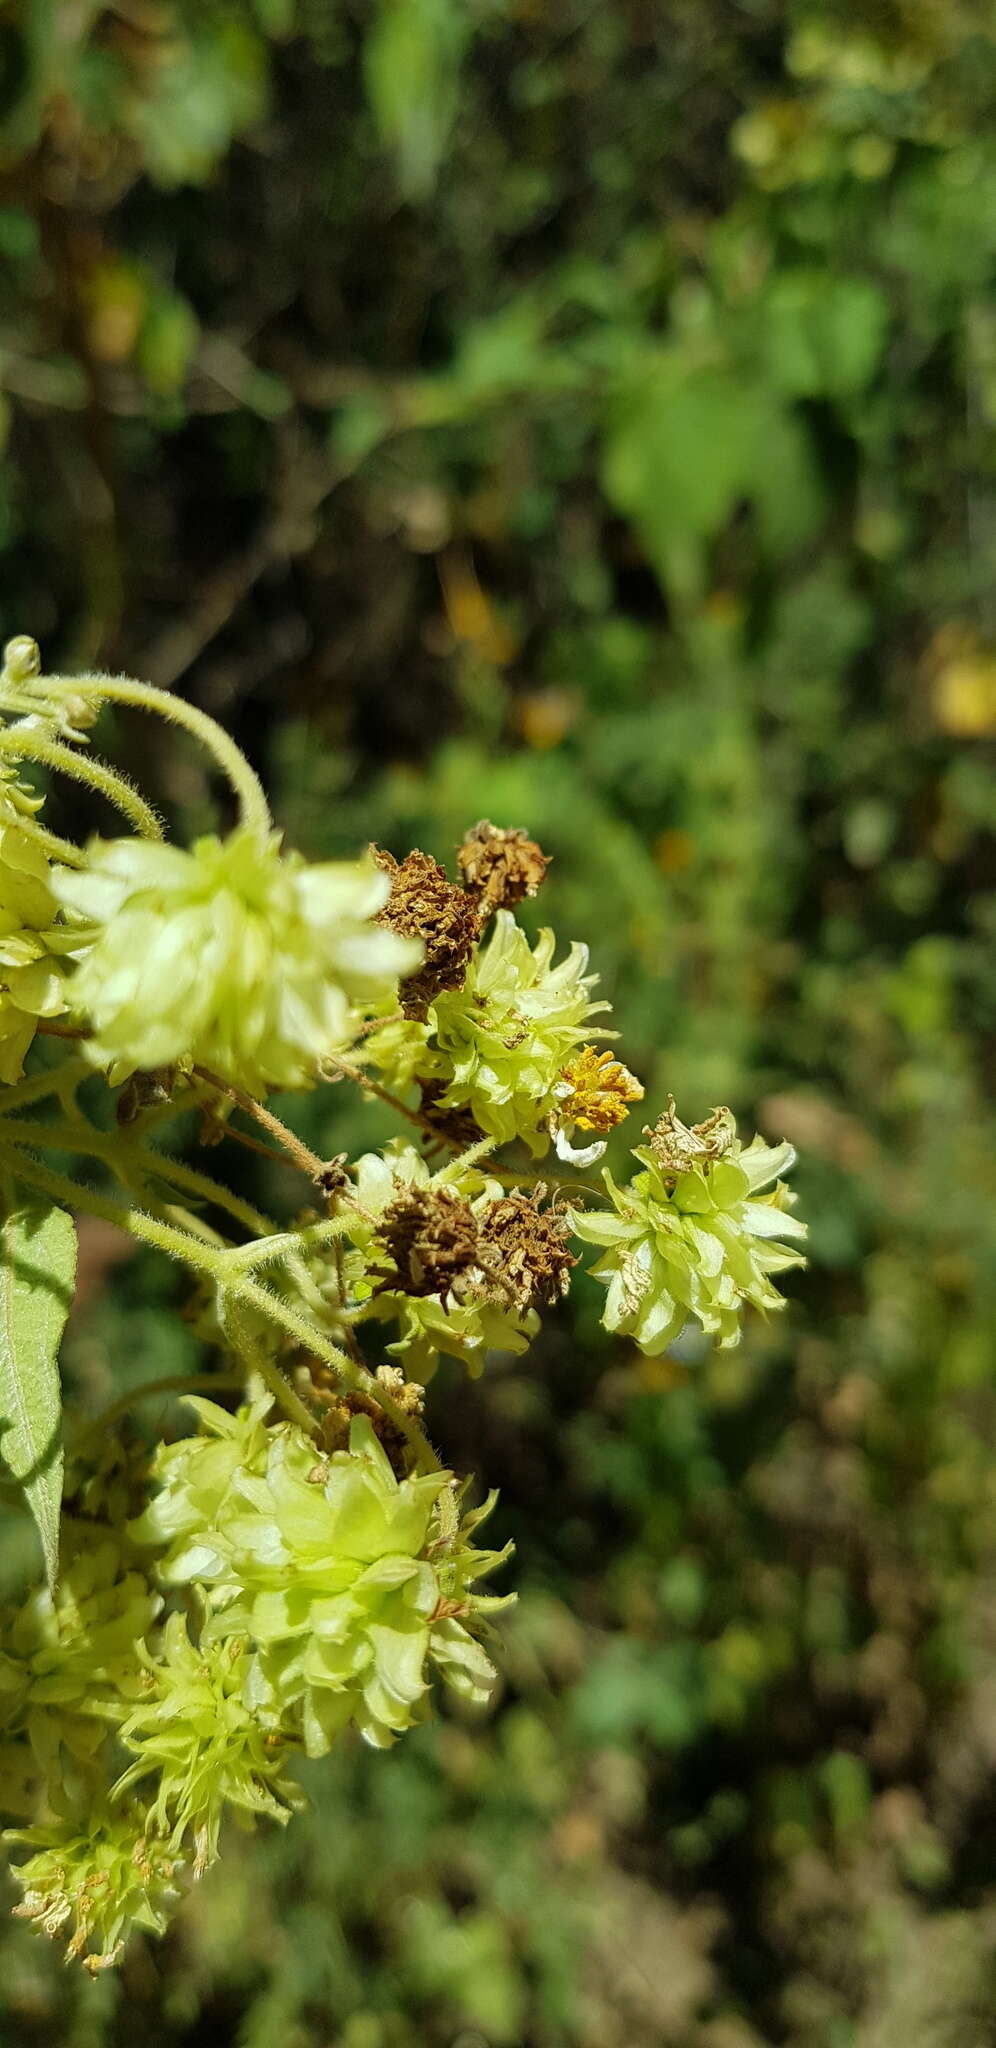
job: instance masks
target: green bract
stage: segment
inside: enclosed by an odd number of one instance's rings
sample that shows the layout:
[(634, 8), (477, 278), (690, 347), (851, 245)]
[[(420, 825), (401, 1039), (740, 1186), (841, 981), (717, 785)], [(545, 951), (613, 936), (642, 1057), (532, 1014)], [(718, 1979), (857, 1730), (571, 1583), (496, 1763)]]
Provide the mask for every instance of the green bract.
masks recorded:
[(504, 1143), (521, 1137), (535, 1156), (542, 1156), (550, 1143), (550, 1120), (559, 1116), (558, 1084), (573, 1051), (593, 1036), (587, 1021), (611, 1006), (589, 998), (598, 976), (587, 973), (588, 948), (575, 942), (561, 961), (554, 965), (555, 936), (548, 928), (541, 931), (534, 948), (510, 911), (498, 910), (489, 938), (474, 949), (463, 988), (437, 995), (424, 1025), (392, 1026), (368, 1040), (367, 1053), (399, 1087), (415, 1076), (431, 1083), (440, 1110), (468, 1110), (481, 1131)]
[[(616, 1213), (576, 1212), (573, 1226), (580, 1237), (605, 1249), (592, 1271), (609, 1289), (602, 1321), (608, 1329), (631, 1336), (652, 1357), (663, 1351), (690, 1318), (696, 1320), (725, 1347), (740, 1342), (742, 1305), (747, 1301), (764, 1312), (785, 1306), (770, 1277), (805, 1261), (784, 1241), (803, 1239), (807, 1227), (787, 1211), (795, 1199), (777, 1177), (793, 1165), (795, 1153), (787, 1142), (771, 1148), (756, 1136), (746, 1148), (735, 1139), (731, 1118), (720, 1156), (686, 1161), (680, 1171), (661, 1160), (652, 1147), (638, 1147), (633, 1155), (644, 1164), (628, 1185), (619, 1188), (606, 1169), (604, 1177)], [(777, 1181), (768, 1195), (758, 1192)]]
[(389, 880), (372, 862), (307, 864), (297, 854), (281, 852), (279, 835), (240, 829), (225, 839), (204, 836), (188, 851), (142, 840), (90, 841), (85, 871), (61, 869), (54, 878), (59, 900), (96, 926), (96, 938), (72, 981), (72, 1007), (93, 1029), (86, 1049), (96, 1064), (112, 1067), (116, 1079), (183, 1060), (199, 1064), (250, 1091), (296, 1087), (313, 1080), (320, 1057), (349, 1042), (361, 1011), (389, 996), (398, 976), (418, 965), (419, 945), (372, 922), (389, 894)]
[[(238, 1637), (250, 1646), (244, 1679), (244, 1699), (266, 1730), (297, 1729), (309, 1755), (323, 1755), (342, 1728), (353, 1722), (374, 1746), (386, 1746), (424, 1713), (432, 1660), (448, 1681), (475, 1699), (489, 1697), (494, 1670), (473, 1634), (490, 1608), (504, 1604), (473, 1593), (474, 1581), (495, 1568), (505, 1553), (477, 1551), (468, 1540), (481, 1515), (460, 1519), (452, 1474), (439, 1471), (398, 1479), (366, 1416), (352, 1422), (349, 1449), (323, 1460), (304, 1432), (286, 1423), (268, 1431), (264, 1468), (236, 1469), (219, 1499), (213, 1435), (192, 1440), (182, 1475), (184, 1529), (196, 1488), (197, 1457), (206, 1464), (200, 1537), (179, 1533), (159, 1565), (163, 1583), (204, 1585), (208, 1604), (203, 1643)], [(175, 1464), (159, 1460), (160, 1491), (133, 1535), (169, 1543), (174, 1523), (172, 1480)], [(229, 1440), (231, 1418), (202, 1401), (198, 1411), (207, 1429)]]

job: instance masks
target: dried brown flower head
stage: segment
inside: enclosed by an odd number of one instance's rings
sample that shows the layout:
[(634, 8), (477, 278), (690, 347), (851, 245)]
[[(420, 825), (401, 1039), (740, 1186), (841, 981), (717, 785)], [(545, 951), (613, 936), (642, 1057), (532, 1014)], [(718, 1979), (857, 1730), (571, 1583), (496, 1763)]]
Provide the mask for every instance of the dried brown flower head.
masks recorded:
[(479, 902), (482, 914), (487, 917), (499, 908), (509, 908), (536, 894), (545, 876), (550, 859), (523, 829), (515, 828), (497, 828), (485, 819), (466, 834), (457, 856), (465, 890)]
[(587, 1044), (564, 1069), (557, 1091), (560, 1115), (565, 1124), (575, 1124), (584, 1129), (606, 1133), (625, 1119), (630, 1104), (643, 1098), (644, 1089), (634, 1075), (608, 1051)]
[(480, 1258), (491, 1286), (500, 1289), (510, 1304), (522, 1312), (535, 1303), (552, 1306), (568, 1292), (571, 1271), (578, 1259), (568, 1248), (568, 1225), (565, 1216), (553, 1208), (541, 1209), (542, 1188), (537, 1188), (531, 1196), (517, 1189), (490, 1205), (480, 1223)]
[(469, 1203), (448, 1188), (404, 1186), (381, 1216), (378, 1233), (392, 1262), (392, 1270), (383, 1273), (380, 1292), (397, 1289), (415, 1297), (438, 1295), (444, 1298), (480, 1266), (477, 1222)]
[(400, 1002), (406, 1018), (423, 1020), (432, 1001), (442, 991), (462, 988), (470, 955), (482, 929), (482, 913), (472, 897), (449, 882), (442, 866), (416, 848), (400, 864), (388, 851), (373, 847), (374, 858), (391, 880), (391, 893), (377, 920), (404, 936), (420, 939), (425, 950), (421, 967), (400, 982)]
[(669, 1095), (666, 1108), (653, 1127), (644, 1127), (651, 1149), (662, 1166), (668, 1173), (679, 1174), (724, 1156), (736, 1136), (736, 1122), (728, 1107), (716, 1107), (707, 1119), (689, 1128), (677, 1117), (674, 1097)]

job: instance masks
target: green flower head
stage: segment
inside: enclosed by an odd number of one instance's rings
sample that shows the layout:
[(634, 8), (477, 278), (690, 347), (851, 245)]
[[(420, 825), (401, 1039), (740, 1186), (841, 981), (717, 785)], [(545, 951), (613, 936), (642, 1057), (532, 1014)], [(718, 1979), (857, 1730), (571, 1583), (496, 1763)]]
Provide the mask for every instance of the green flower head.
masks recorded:
[(631, 1336), (649, 1356), (660, 1354), (692, 1318), (726, 1348), (740, 1341), (743, 1303), (767, 1312), (784, 1306), (771, 1277), (805, 1261), (790, 1243), (805, 1238), (807, 1226), (789, 1213), (795, 1198), (778, 1177), (790, 1168), (796, 1155), (788, 1143), (769, 1148), (759, 1137), (742, 1147), (730, 1111), (717, 1111), (705, 1125), (688, 1128), (675, 1117), (673, 1101), (650, 1136), (650, 1145), (634, 1151), (643, 1168), (622, 1188), (604, 1173), (613, 1208), (609, 1213), (577, 1212), (572, 1222), (578, 1237), (605, 1249), (592, 1271), (609, 1289), (602, 1321), (608, 1329)]
[(166, 1621), (159, 1657), (143, 1654), (148, 1691), (121, 1727), (120, 1738), (137, 1758), (113, 1787), (114, 1800), (152, 1774), (158, 1782), (145, 1824), (178, 1852), (187, 1841), (193, 1844), (195, 1877), (216, 1858), (221, 1819), (228, 1804), (246, 1815), (263, 1814), (284, 1823), (304, 1802), (300, 1790), (287, 1778), (288, 1744), (279, 1734), (264, 1729), (245, 1704), (248, 1659), (245, 1646), (236, 1636), (198, 1648), (190, 1641), (185, 1618), (175, 1613)]
[(463, 988), (441, 992), (430, 1006), (425, 1024), (385, 1027), (384, 1036), (372, 1034), (365, 1053), (401, 1086), (414, 1076), (432, 1084), (434, 1100), (441, 1112), (468, 1110), (481, 1131), (504, 1143), (520, 1137), (536, 1157), (548, 1150), (552, 1126), (559, 1122), (563, 1073), (576, 1049), (592, 1037), (587, 1021), (610, 1006), (590, 998), (598, 976), (588, 973), (588, 948), (576, 942), (555, 965), (555, 934), (544, 928), (533, 948), (509, 909), (499, 909), (487, 940), (474, 949)]
[(176, 1895), (177, 1860), (167, 1846), (147, 1834), (144, 1813), (136, 1806), (118, 1810), (99, 1806), (84, 1821), (60, 1821), (11, 1833), (6, 1839), (29, 1846), (35, 1852), (12, 1870), (24, 1896), (13, 1912), (48, 1935), (68, 1937), (68, 1956), (80, 1959), (92, 1974), (115, 1965), (128, 1934), (137, 1927), (161, 1934)]
[(400, 974), (410, 972), (421, 956), (417, 943), (373, 922), (389, 892), (389, 879), (371, 862), (310, 864), (280, 849), (279, 834), (263, 839), (243, 827), (224, 839), (204, 836), (188, 851), (140, 840), (91, 841), (85, 871), (59, 870), (55, 884), (60, 901), (93, 923), (97, 933), (72, 982), (73, 1008), (93, 1026), (87, 1050), (97, 1064), (112, 1067), (116, 1079), (183, 1060), (202, 1065), (253, 1092), (306, 1085), (322, 1056), (349, 1042), (361, 1011), (388, 998)]
[(64, 1565), (54, 1597), (45, 1587), (33, 1591), (19, 1608), (0, 1613), (0, 1733), (3, 1753), (0, 1774), (0, 1806), (22, 1815), (34, 1811), (40, 1798), (54, 1811), (64, 1813), (86, 1804), (102, 1772), (102, 1757), (108, 1737), (141, 1692), (141, 1668), (136, 1646), (153, 1626), (163, 1601), (127, 1558), (115, 1537), (92, 1526), (66, 1524)]
[[(266, 1730), (296, 1730), (310, 1756), (324, 1754), (339, 1731), (352, 1722), (374, 1746), (386, 1746), (425, 1712), (431, 1662), (440, 1666), (447, 1680), (475, 1698), (488, 1698), (495, 1673), (475, 1637), (486, 1611), (503, 1602), (483, 1599), (473, 1591), (475, 1580), (501, 1563), (501, 1555), (475, 1549), (468, 1540), (480, 1517), (460, 1519), (454, 1481), (445, 1471), (398, 1478), (365, 1415), (351, 1424), (349, 1448), (322, 1460), (312, 1440), (294, 1425), (280, 1424), (268, 1431), (265, 1467), (235, 1473), (199, 1551), (182, 1535), (160, 1563), (166, 1584), (202, 1583), (209, 1607), (201, 1644), (239, 1637), (248, 1647), (242, 1697)], [(198, 1411), (207, 1429), (227, 1437), (231, 1419), (202, 1401)], [(192, 1452), (211, 1457), (212, 1435), (193, 1440)], [(171, 1490), (171, 1468), (159, 1468), (165, 1495)]]

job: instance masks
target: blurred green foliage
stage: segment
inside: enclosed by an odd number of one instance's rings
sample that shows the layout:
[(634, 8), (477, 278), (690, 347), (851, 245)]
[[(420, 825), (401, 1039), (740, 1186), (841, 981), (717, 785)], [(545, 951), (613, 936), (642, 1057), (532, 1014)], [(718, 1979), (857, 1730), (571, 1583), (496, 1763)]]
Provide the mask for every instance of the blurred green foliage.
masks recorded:
[[(565, 936), (588, 937), (649, 1090), (697, 1117), (719, 1100), (797, 1146), (814, 1259), (783, 1328), (754, 1330), (742, 1352), (648, 1362), (599, 1340), (594, 1287), (526, 1364), (440, 1385), (434, 1425), (450, 1456), (499, 1482), (523, 1598), (509, 1628), (504, 1700), (484, 1725), (453, 1716), (381, 1760), (348, 1748), (314, 1775), (314, 1821), (240, 1846), (201, 1887), (165, 1945), (134, 1948), (118, 1978), (80, 1985), (20, 1929), (0, 1935), (0, 2037), (27, 2048), (118, 2048), (148, 2024), (166, 2048), (659, 2048), (985, 2048), (996, 2026), (996, 1810), (992, 1704), (996, 1682), (996, 1120), (993, 1115), (996, 321), (996, 29), (984, 0), (602, 0), (118, 0), (9, 0), (0, 11), (1, 626), (37, 634), (51, 663), (100, 662), (180, 685), (226, 720), (270, 775), (287, 828), (311, 856), (371, 837), (444, 855), (477, 815), (528, 825), (557, 858), (540, 908)], [(98, 1232), (66, 1366), (86, 1400), (198, 1360), (171, 1276), (141, 1257), (115, 1271)], [(158, 763), (165, 803), (205, 823), (219, 794), (180, 743)], [(334, 1091), (308, 1135), (331, 1153), (383, 1128)], [(143, 768), (142, 736), (123, 723), (112, 744)], [(24, 1565), (5, 1531), (3, 1573)]]

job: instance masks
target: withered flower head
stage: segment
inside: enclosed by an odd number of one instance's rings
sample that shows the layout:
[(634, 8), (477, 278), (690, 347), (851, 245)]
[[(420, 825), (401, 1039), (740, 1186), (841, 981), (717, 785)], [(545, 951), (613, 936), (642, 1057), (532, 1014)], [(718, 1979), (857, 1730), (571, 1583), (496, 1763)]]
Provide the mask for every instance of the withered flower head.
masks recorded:
[(642, 1099), (645, 1090), (634, 1075), (608, 1051), (587, 1044), (565, 1068), (556, 1091), (559, 1099), (559, 1113), (564, 1123), (577, 1125), (583, 1129), (606, 1133), (625, 1119), (631, 1103)]
[(666, 1108), (653, 1127), (646, 1127), (644, 1134), (650, 1139), (650, 1149), (667, 1173), (680, 1174), (724, 1156), (736, 1138), (736, 1122), (729, 1107), (718, 1107), (701, 1123), (688, 1128), (677, 1116), (674, 1097), (669, 1095)]
[(511, 908), (525, 898), (536, 894), (544, 878), (550, 857), (521, 828), (498, 828), (483, 819), (466, 834), (457, 856), (465, 890), (478, 899), (484, 917), (501, 908)]
[(568, 1224), (565, 1216), (553, 1208), (543, 1210), (539, 1205), (543, 1190), (539, 1187), (531, 1197), (518, 1189), (490, 1205), (480, 1222), (481, 1262), (492, 1285), (498, 1287), (518, 1310), (524, 1310), (536, 1303), (552, 1306), (568, 1292), (571, 1270), (578, 1260), (568, 1247)]
[(459, 990), (463, 985), (470, 955), (484, 923), (477, 903), (463, 890), (450, 884), (441, 865), (417, 848), (400, 863), (387, 851), (373, 846), (373, 858), (391, 880), (391, 894), (376, 920), (403, 936), (420, 940), (425, 951), (422, 963), (415, 972), (401, 980), (398, 992), (405, 1017), (421, 1021), (435, 997), (444, 990)]
[(445, 1187), (404, 1185), (384, 1211), (377, 1230), (395, 1269), (384, 1275), (382, 1290), (399, 1290), (415, 1297), (450, 1294), (456, 1284), (480, 1266), (478, 1226), (469, 1202)]

